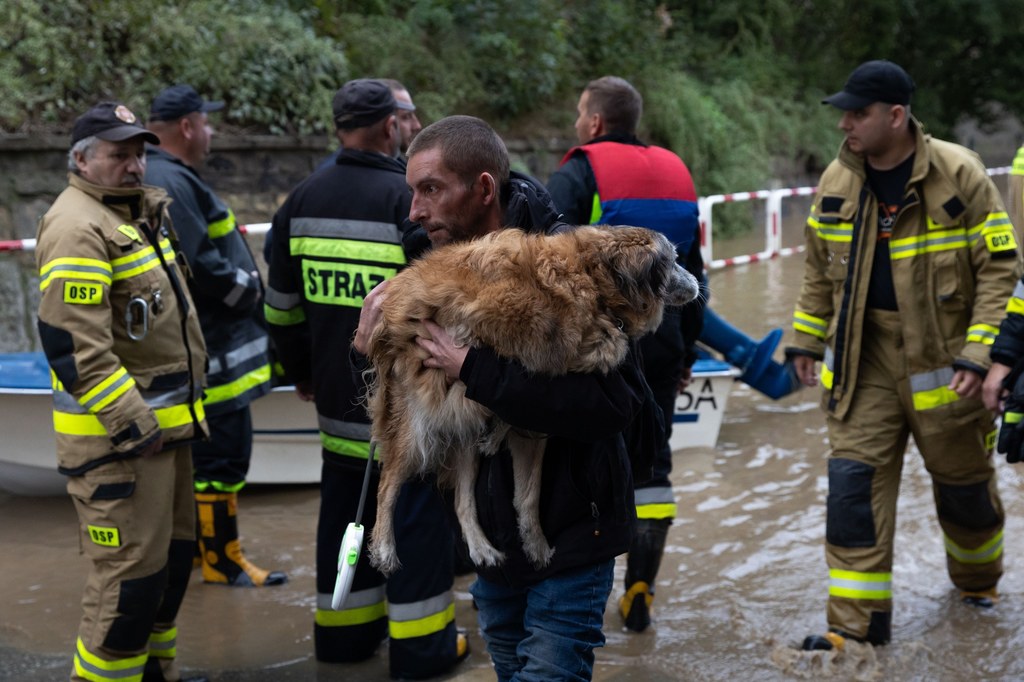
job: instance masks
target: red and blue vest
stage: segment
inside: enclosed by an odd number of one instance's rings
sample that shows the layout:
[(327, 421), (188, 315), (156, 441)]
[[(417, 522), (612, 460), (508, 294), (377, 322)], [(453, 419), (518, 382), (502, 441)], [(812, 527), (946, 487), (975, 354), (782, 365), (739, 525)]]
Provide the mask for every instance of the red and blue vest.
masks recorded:
[(699, 220), (697, 198), (690, 172), (682, 160), (671, 151), (658, 147), (606, 141), (574, 147), (563, 158), (562, 165), (578, 151), (586, 155), (594, 174), (597, 188), (589, 223), (596, 224), (641, 226), (663, 233), (676, 247), (679, 254), (687, 254), (699, 233)]

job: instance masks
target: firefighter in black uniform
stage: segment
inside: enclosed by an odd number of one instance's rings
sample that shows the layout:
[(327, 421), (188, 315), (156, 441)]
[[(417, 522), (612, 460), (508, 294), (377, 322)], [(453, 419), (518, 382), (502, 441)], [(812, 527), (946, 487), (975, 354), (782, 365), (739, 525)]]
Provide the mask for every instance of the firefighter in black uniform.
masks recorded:
[[(345, 147), (334, 165), (316, 172), (296, 187), (275, 215), (265, 314), (287, 378), (295, 384), (300, 397), (316, 402), (323, 449), (320, 511), (317, 536), (317, 606), (315, 622), (315, 651), (318, 661), (349, 662), (369, 658), (386, 635), (389, 639), (390, 672), (393, 677), (426, 678), (447, 672), (468, 653), (468, 641), (454, 626), (452, 531), (440, 496), (432, 480), (414, 481), (404, 485), (395, 515), (398, 549), (403, 568), (387, 579), (371, 566), (363, 551), (350, 594), (338, 612), (331, 609), (339, 548), (347, 524), (355, 519), (370, 442), (368, 417), (360, 399), (364, 388), (359, 373), (353, 370), (347, 350), (355, 331), (364, 297), (375, 285), (395, 275), (406, 261), (401, 239), (408, 226), (410, 199), (403, 165), (397, 158), (400, 139), (391, 88), (379, 80), (359, 79), (346, 83), (334, 97), (333, 114)], [(375, 520), (377, 476), (375, 470), (362, 524), (370, 530)]]
[(206, 115), (223, 107), (223, 103), (206, 101), (189, 85), (175, 85), (162, 90), (152, 102), (148, 127), (160, 137), (161, 145), (147, 149), (146, 183), (164, 188), (172, 198), (169, 210), (191, 270), (190, 289), (197, 308), (210, 360), (207, 390), (203, 401), (212, 434), (210, 440), (196, 443), (192, 449), (199, 544), (203, 581), (236, 586), (280, 585), (288, 580), (284, 572), (263, 569), (250, 562), (242, 552), (237, 525), (237, 498), (248, 473), (252, 448), (252, 421), (249, 403), (270, 391), (271, 379), (267, 334), (262, 314), (262, 286), (252, 253), (236, 224), (235, 215), (203, 180), (196, 169), (208, 154), (213, 132)]

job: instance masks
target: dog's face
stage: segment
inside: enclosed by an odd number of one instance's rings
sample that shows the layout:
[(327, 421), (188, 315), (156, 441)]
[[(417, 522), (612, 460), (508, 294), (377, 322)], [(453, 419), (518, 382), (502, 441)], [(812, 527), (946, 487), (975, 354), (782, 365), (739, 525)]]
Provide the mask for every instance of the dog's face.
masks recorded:
[(663, 234), (643, 228), (621, 226), (582, 228), (576, 232), (582, 240), (595, 240), (601, 263), (615, 283), (615, 291), (602, 291), (608, 305), (622, 322), (624, 330), (631, 336), (637, 336), (656, 329), (661, 319), (665, 305), (678, 306), (690, 302), (699, 294), (697, 279), (676, 262), (676, 249)]

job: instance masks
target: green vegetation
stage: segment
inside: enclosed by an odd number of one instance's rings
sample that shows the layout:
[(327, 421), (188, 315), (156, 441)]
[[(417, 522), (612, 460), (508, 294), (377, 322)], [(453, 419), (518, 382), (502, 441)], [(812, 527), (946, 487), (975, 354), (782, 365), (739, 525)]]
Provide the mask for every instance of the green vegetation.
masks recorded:
[(252, 132), (302, 134), (329, 132), (331, 94), (351, 76), (397, 77), (413, 91), (425, 123), (455, 112), (480, 115), (509, 137), (570, 137), (577, 93), (589, 79), (611, 73), (630, 79), (646, 95), (642, 138), (677, 150), (689, 163), (702, 194), (763, 188), (778, 161), (817, 169), (833, 156), (839, 141), (835, 112), (817, 104), (822, 96), (839, 88), (852, 67), (866, 59), (888, 57), (906, 67), (920, 86), (913, 111), (935, 134), (945, 134), (965, 115), (987, 123), (1002, 111), (1024, 113), (1024, 88), (1020, 88), (1017, 43), (1023, 0), (446, 0), (155, 0), (139, 4), (105, 0), (6, 0), (0, 7), (0, 131), (66, 130), (75, 115), (100, 98), (120, 98), (144, 115), (151, 95), (171, 82), (190, 82), (209, 96), (229, 103), (220, 125)]

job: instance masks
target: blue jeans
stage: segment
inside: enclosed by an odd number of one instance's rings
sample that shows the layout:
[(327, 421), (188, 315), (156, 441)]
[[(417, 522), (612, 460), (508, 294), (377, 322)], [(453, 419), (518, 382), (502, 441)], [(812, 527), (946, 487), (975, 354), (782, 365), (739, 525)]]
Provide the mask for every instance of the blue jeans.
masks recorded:
[(602, 629), (605, 609), (613, 583), (614, 559), (555, 575), (537, 584), (522, 588), (506, 587), (478, 577), (470, 589), (479, 610), (478, 618), (499, 682), (551, 682), (557, 680), (590, 680), (593, 672), (594, 649), (604, 645), (605, 639)]

